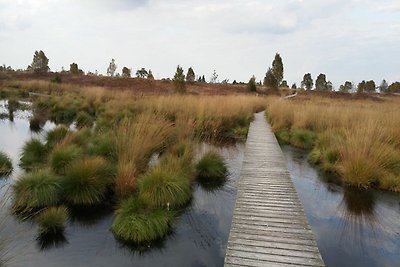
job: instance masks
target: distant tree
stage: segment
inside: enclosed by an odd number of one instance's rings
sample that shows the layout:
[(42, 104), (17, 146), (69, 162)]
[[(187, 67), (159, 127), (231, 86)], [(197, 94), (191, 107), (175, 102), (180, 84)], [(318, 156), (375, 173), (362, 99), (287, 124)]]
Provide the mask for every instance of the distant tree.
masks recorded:
[(229, 79), (227, 78), (226, 78), (220, 82), (222, 83), (220, 84), (228, 84), (229, 83)]
[(374, 81), (372, 80), (368, 81), (365, 84), (365, 88), (367, 92), (372, 93), (370, 92), (375, 92), (376, 90), (376, 85)]
[(297, 87), (296, 83), (293, 83), (291, 87), (291, 89), (297, 89)]
[(256, 81), (256, 77), (253, 75), (250, 79), (247, 85), (248, 90), (252, 92), (255, 92), (257, 90)]
[(388, 84), (385, 79), (383, 79), (379, 87), (381, 93), (382, 92), (387, 92), (388, 90), (388, 86), (389, 88)]
[(140, 68), (142, 69), (137, 70), (136, 75), (138, 78), (146, 78), (148, 75), (148, 73), (146, 69), (144, 68)]
[(328, 81), (326, 87), (328, 91), (332, 91), (333, 89), (333, 85), (331, 81)]
[[(80, 69), (79, 68), (77, 63), (71, 63), (70, 66), (70, 68), (69, 72), (72, 74), (84, 74), (84, 72)], [(62, 73), (64, 70), (63, 68)]]
[(114, 77), (116, 69), (117, 69), (117, 64), (116, 66), (115, 61), (113, 58), (110, 63), (108, 68), (107, 69), (107, 75), (111, 77)]
[(186, 91), (185, 77), (184, 73), (183, 68), (178, 65), (173, 80), (174, 88), (175, 92), (181, 93), (185, 93)]
[(216, 72), (216, 70), (214, 70), (210, 79), (210, 83), (217, 83), (218, 75)]
[(196, 82), (195, 81), (195, 77), (196, 77), (194, 72), (192, 68), (193, 67), (189, 67), (188, 72), (187, 70), (186, 81), (190, 83)]
[(353, 86), (352, 82), (348, 81), (346, 81), (343, 86), (342, 84), (339, 89), (339, 91), (349, 93), (347, 92), (351, 92), (353, 88)]
[(287, 88), (289, 88), (288, 84), (286, 80), (283, 80), (280, 85), (280, 87)]
[(311, 90), (313, 86), (313, 81), (312, 77), (310, 73), (308, 73), (304, 75), (303, 80), (301, 83), (301, 86), (306, 88), (307, 90)]
[(395, 82), (393, 83), (389, 86), (387, 91), (391, 93), (400, 93), (400, 82)]
[(272, 72), (276, 79), (277, 79), (279, 85), (282, 81), (284, 76), (284, 69), (282, 59), (278, 52), (275, 56), (275, 57), (272, 63)]
[(130, 78), (131, 76), (131, 69), (127, 68), (129, 67), (124, 66), (122, 70), (122, 77), (126, 78)]
[(6, 66), (4, 63), (1, 67), (0, 65), (0, 71), (3, 72), (7, 71), (8, 72), (14, 71), (14, 69), (10, 66)]
[(49, 59), (46, 57), (45, 53), (41, 50), (39, 51), (35, 51), (32, 63), (28, 69), (33, 71), (36, 73), (45, 73), (49, 71), (50, 70), (48, 65)]
[(315, 84), (316, 90), (323, 91), (328, 90), (326, 78), (326, 75), (321, 73), (322, 74), (319, 74), (316, 80)]
[(364, 80), (360, 82), (357, 87), (357, 93), (367, 92), (366, 91), (366, 84), (365, 80)]
[(202, 77), (202, 82), (205, 83), (206, 83), (206, 80), (204, 74)]
[(151, 69), (149, 69), (147, 77), (147, 79), (154, 80), (154, 77), (152, 72)]
[(269, 68), (264, 79), (264, 85), (267, 87), (274, 89), (278, 89), (278, 85), (279, 85), (278, 81), (273, 73), (271, 68)]
[(231, 83), (234, 85), (238, 84), (237, 83), (237, 81), (235, 80)]

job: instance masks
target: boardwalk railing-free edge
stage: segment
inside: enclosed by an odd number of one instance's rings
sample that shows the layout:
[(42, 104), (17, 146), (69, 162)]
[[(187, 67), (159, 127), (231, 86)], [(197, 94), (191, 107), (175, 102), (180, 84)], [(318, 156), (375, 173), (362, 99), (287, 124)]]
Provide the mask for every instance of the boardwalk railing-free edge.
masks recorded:
[(269, 125), (266, 120), (263, 112), (255, 114), (255, 118), (250, 127), (246, 145), (243, 165), (239, 182), (236, 202), (225, 258), (225, 266), (251, 266), (258, 267), (281, 266), (325, 266), (301, 204), (288, 171), (284, 155)]

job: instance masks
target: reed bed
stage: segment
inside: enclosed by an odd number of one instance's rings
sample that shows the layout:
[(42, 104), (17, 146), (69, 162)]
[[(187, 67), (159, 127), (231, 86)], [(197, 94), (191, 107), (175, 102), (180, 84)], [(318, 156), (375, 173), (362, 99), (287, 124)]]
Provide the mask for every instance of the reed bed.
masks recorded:
[(383, 98), (379, 100), (355, 100), (331, 99), (320, 97), (312, 97), (308, 99), (286, 100), (275, 98), (269, 100), (267, 111), (267, 116), (278, 139), (282, 143), (289, 143), (295, 146), (311, 150), (309, 157), (310, 162), (319, 165), (322, 170), (338, 174), (346, 184), (363, 188), (377, 187), (385, 190), (400, 191), (400, 99), (394, 98)]

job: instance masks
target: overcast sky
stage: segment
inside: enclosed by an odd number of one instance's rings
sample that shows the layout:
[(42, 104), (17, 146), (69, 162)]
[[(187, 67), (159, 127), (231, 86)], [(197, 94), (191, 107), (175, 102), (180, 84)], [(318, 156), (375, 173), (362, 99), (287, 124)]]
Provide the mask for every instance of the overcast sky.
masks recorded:
[(213, 70), (217, 71), (220, 80), (227, 78), (246, 81), (254, 74), (258, 80), (262, 79), (276, 52), (280, 53), (284, 61), (285, 77), (289, 83), (300, 82), (305, 72), (311, 72), (314, 77), (322, 72), (337, 87), (346, 80), (357, 82), (363, 79), (375, 79), (378, 83), (384, 78), (389, 81), (400, 80), (400, 0), (394, 0), (212, 0), (12, 0), (0, 0), (0, 64), (10, 65), (14, 68), (26, 68), (31, 62), (35, 50), (43, 50), (50, 60), (49, 65), (52, 70), (60, 70), (63, 65), (67, 70), (70, 63), (75, 62), (85, 71), (105, 73), (111, 58), (115, 58), (119, 73), (124, 65), (135, 70), (142, 67), (151, 68), (156, 78), (172, 77), (178, 63), (186, 69), (192, 65), (197, 75), (205, 75), (208, 80)]

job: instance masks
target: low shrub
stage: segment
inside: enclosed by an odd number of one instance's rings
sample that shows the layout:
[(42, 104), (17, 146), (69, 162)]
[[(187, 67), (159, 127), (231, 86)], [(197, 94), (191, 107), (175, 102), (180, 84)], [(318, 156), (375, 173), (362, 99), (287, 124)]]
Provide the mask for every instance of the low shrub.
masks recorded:
[(282, 129), (275, 132), (275, 135), (279, 144), (283, 145), (290, 144), (290, 140), (291, 136), (289, 131), (284, 129)]
[(82, 150), (78, 147), (74, 145), (68, 145), (66, 146), (56, 146), (54, 150), (52, 152), (50, 156), (50, 164), (52, 169), (56, 174), (60, 174), (61, 175), (65, 174), (67, 166), (71, 164), (75, 161), (80, 158), (82, 154)]
[(101, 157), (90, 157), (82, 160), (73, 162), (66, 171), (66, 174), (63, 180), (62, 184), (64, 196), (68, 203), (75, 205), (93, 205), (100, 204), (104, 199), (111, 183), (112, 183), (113, 171), (109, 164)]
[(42, 207), (52, 206), (58, 204), (60, 200), (61, 194), (61, 182), (60, 178), (55, 175), (48, 170), (41, 170), (25, 174), (16, 181), (12, 186), (14, 195), (14, 207), (17, 209), (41, 208)]
[(192, 174), (191, 169), (184, 160), (168, 155), (161, 159), (160, 163), (151, 167), (148, 171), (139, 177), (138, 181), (139, 195), (148, 203), (152, 206), (159, 207), (176, 207), (181, 206), (188, 202), (192, 195), (191, 185), (192, 179)]
[(197, 179), (202, 182), (210, 183), (217, 182), (217, 183), (225, 181), (227, 176), (227, 167), (222, 156), (221, 156), (215, 152), (210, 151), (203, 155), (199, 161), (196, 166), (197, 175)]
[(47, 157), (47, 150), (46, 146), (37, 139), (33, 139), (26, 141), (22, 149), (22, 151), (20, 161), (20, 166), (25, 169), (31, 169), (45, 162)]
[(1, 151), (0, 152), (0, 175), (7, 175), (12, 172), (13, 168), (11, 159), (8, 156), (8, 155)]
[(123, 200), (116, 211), (116, 215), (111, 229), (118, 239), (130, 242), (139, 243), (150, 242), (162, 238), (167, 234), (174, 219), (174, 212), (161, 208), (151, 209), (146, 203), (146, 202), (138, 198), (131, 198), (133, 197)]
[(64, 231), (66, 222), (68, 218), (68, 211), (66, 207), (52, 207), (47, 209), (46, 209), (39, 214), (36, 219), (36, 221), (39, 227), (38, 232), (39, 232), (39, 236), (48, 235), (55, 235), (60, 233)]

